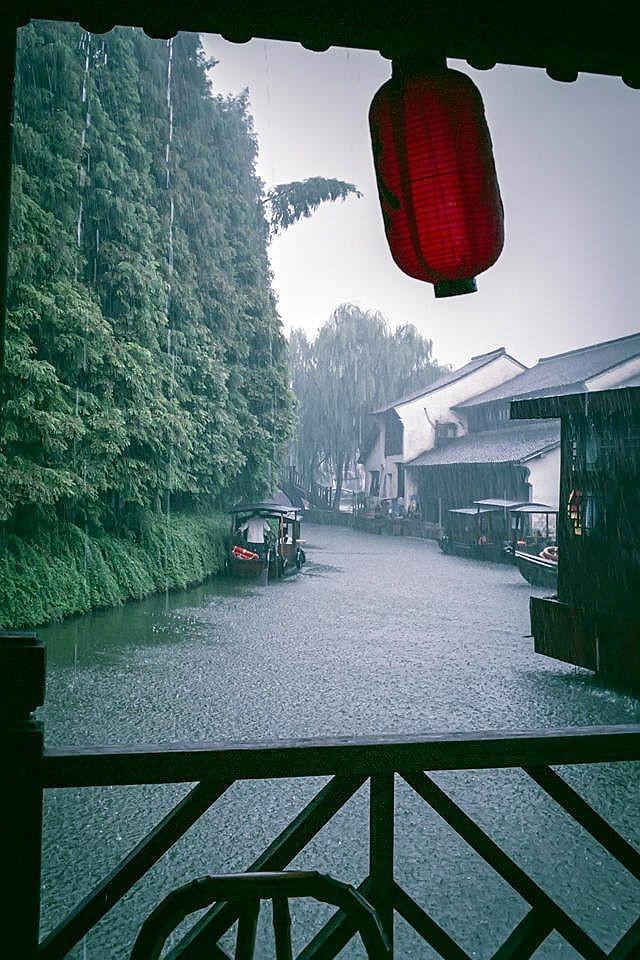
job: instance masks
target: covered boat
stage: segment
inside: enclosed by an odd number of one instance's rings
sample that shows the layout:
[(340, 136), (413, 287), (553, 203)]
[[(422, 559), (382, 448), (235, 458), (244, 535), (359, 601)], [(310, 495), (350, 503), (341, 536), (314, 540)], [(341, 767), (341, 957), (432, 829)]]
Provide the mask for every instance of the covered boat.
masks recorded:
[[(226, 567), (230, 574), (244, 577), (281, 578), (299, 571), (306, 560), (300, 537), (301, 512), (289, 502), (285, 503), (274, 500), (252, 502), (243, 502), (235, 505), (231, 511), (231, 534)], [(252, 536), (259, 537), (261, 542), (252, 541)]]
[[(512, 544), (514, 561), (523, 577), (532, 585), (553, 589), (557, 588), (558, 567), (556, 537), (556, 527), (557, 509), (546, 504), (529, 502), (511, 510), (513, 535)], [(534, 529), (532, 522), (534, 516), (543, 517), (543, 525)]]
[(474, 502), (472, 506), (455, 508), (448, 511), (447, 522), (445, 532), (440, 541), (440, 547), (445, 553), (498, 562), (512, 562), (513, 554), (510, 545), (510, 536), (511, 524), (509, 512), (513, 507), (521, 506), (523, 502), (503, 499), (489, 499)]

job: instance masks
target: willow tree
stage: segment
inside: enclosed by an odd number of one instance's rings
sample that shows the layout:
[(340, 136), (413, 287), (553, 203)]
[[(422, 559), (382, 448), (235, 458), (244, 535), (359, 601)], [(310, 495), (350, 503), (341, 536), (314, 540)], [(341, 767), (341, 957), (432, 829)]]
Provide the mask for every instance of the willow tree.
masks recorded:
[(297, 401), (297, 432), (295, 450), (304, 476), (309, 479), (309, 471), (321, 463), (328, 464), (336, 484), (335, 505), (339, 508), (343, 480), (348, 467), (356, 463), (367, 434), (371, 411), (405, 391), (426, 385), (438, 375), (441, 369), (432, 359), (432, 342), (420, 335), (414, 327), (407, 325), (392, 332), (385, 317), (377, 311), (365, 311), (356, 305), (346, 303), (339, 306), (320, 330), (314, 342), (310, 344), (302, 331), (294, 331), (290, 336), (289, 349), (293, 388)]

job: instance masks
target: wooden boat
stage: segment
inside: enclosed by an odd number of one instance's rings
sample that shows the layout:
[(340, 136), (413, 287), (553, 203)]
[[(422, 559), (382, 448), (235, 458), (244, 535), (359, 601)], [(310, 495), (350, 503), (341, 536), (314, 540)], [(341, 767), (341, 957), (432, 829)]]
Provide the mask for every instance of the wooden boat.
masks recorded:
[(514, 553), (515, 562), (521, 574), (531, 585), (556, 589), (558, 576), (558, 561), (546, 557), (517, 550)]
[[(300, 536), (300, 511), (291, 504), (282, 504), (275, 501), (262, 501), (251, 503), (239, 503), (231, 509), (231, 532), (226, 565), (227, 572), (231, 575), (249, 578), (261, 579), (266, 583), (270, 577), (277, 579), (299, 572), (306, 559)], [(245, 534), (241, 529), (245, 523), (254, 518), (262, 518), (270, 528), (265, 534), (265, 544), (256, 547), (247, 544)]]
[(508, 526), (505, 520), (505, 503), (512, 505), (518, 501), (482, 501), (468, 507), (453, 508), (448, 511), (446, 530), (438, 544), (444, 553), (454, 555), (503, 563), (510, 563), (513, 559), (507, 537), (508, 533)]

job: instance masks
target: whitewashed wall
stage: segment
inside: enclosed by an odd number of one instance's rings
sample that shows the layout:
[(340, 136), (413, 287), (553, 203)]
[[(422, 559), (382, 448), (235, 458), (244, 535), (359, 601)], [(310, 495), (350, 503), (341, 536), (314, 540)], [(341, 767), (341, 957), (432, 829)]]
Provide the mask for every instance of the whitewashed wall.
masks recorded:
[(526, 466), (529, 470), (529, 476), (528, 481), (531, 486), (531, 501), (543, 503), (558, 509), (559, 505), (560, 463), (560, 448), (558, 447), (526, 462)]
[(396, 407), (397, 412), (404, 425), (404, 439), (403, 458), (406, 463), (424, 452), (433, 448), (435, 441), (435, 422), (449, 422), (458, 424), (457, 436), (464, 436), (467, 432), (466, 417), (453, 413), (452, 407), (484, 392), (500, 385), (522, 372), (522, 367), (515, 361), (505, 355), (499, 355), (493, 360), (472, 373), (432, 393)]
[(623, 386), (626, 381), (640, 373), (640, 357), (633, 357), (589, 379), (586, 384), (589, 391), (610, 389), (616, 387)]

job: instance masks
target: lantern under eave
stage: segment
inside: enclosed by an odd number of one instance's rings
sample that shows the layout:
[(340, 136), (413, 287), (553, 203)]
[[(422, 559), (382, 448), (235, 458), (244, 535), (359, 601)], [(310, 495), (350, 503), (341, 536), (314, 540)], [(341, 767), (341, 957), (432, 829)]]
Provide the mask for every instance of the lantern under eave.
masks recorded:
[(394, 261), (407, 275), (434, 284), (436, 298), (475, 291), (475, 277), (496, 262), (504, 243), (503, 210), (496, 174), (492, 146), (480, 92), (468, 76), (445, 66), (427, 71), (413, 65), (403, 68), (394, 63), (393, 77), (374, 95), (369, 114), (376, 175), (386, 234)]

